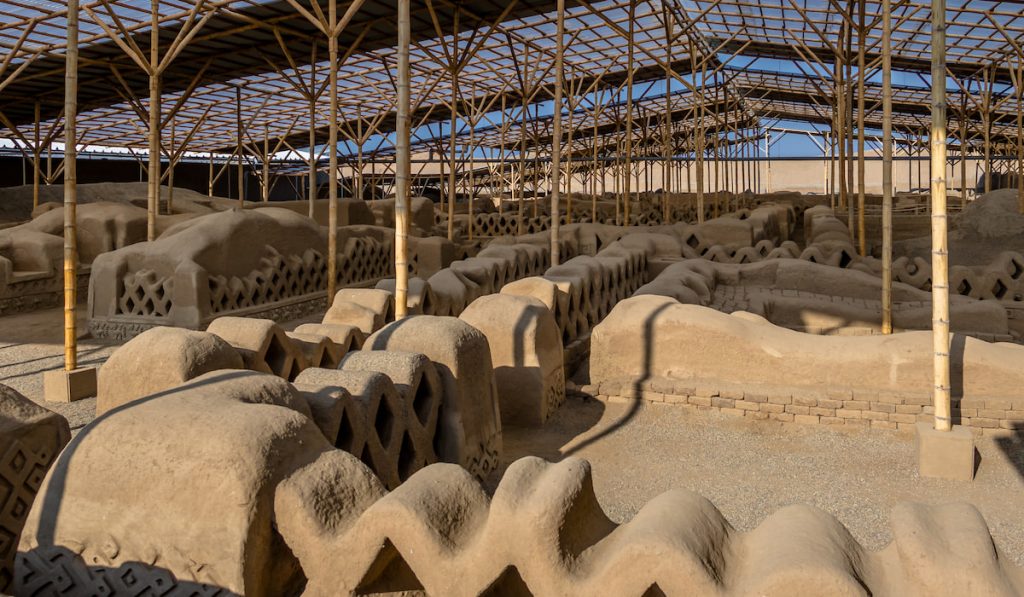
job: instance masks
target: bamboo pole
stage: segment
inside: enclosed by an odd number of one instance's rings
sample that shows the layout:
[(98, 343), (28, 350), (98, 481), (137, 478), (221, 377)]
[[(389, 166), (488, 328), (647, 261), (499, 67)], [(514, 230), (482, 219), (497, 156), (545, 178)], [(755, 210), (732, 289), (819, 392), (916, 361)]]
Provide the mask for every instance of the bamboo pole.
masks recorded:
[[(700, 87), (701, 91), (699, 99), (699, 109), (697, 117), (697, 125), (695, 133), (695, 174), (697, 213), (697, 223), (703, 223), (705, 219), (704, 208), (704, 165), (705, 139), (704, 118), (706, 113), (705, 98), (703, 90), (706, 86), (707, 70), (706, 65), (708, 61), (702, 61), (700, 79), (701, 83)], [(695, 45), (691, 36), (690, 43), (691, 67), (696, 66), (696, 50)]]
[(1019, 213), (1024, 214), (1024, 106), (1021, 105), (1024, 100), (1024, 56), (1018, 55), (1018, 65), (1016, 81), (1016, 122), (1017, 136), (1016, 143), (1018, 168), (1017, 169), (1018, 197), (1018, 203)]
[(308, 217), (314, 218), (315, 214), (315, 203), (317, 196), (317, 184), (316, 180), (317, 172), (317, 161), (315, 148), (316, 142), (316, 106), (317, 98), (315, 93), (313, 93), (313, 82), (315, 79), (316, 68), (315, 59), (316, 61), (315, 52), (316, 47), (314, 43), (312, 52), (311, 73), (311, 81), (309, 97), (309, 132), (308, 179)]
[(866, 76), (865, 55), (867, 42), (866, 17), (866, 0), (859, 0), (858, 54), (857, 125), (857, 139), (858, 147), (857, 170), (858, 195), (857, 200), (857, 214), (858, 246), (859, 252), (862, 257), (867, 255), (865, 210), (865, 147), (865, 80)]
[(34, 106), (34, 132), (33, 155), (33, 210), (39, 206), (40, 190), (40, 186), (41, 134), (40, 124), (41, 116), (41, 105), (39, 100), (37, 99)]
[(176, 138), (176, 118), (171, 118), (170, 124), (169, 155), (167, 177), (168, 190), (166, 212), (169, 215), (173, 213), (174, 185), (174, 179), (175, 167), (177, 160), (175, 156)]
[(77, 370), (77, 323), (76, 318), (77, 296), (77, 263), (78, 259), (76, 223), (77, 185), (77, 134), (76, 130), (78, 79), (78, 33), (79, 11), (78, 0), (68, 0), (68, 10), (66, 23), (67, 45), (65, 53), (65, 158), (64, 181), (64, 237), (63, 258), (64, 280), (64, 325), (65, 371)]
[(507, 113), (507, 96), (503, 94), (501, 100), (501, 113), (502, 123), (500, 133), (500, 159), (499, 170), (500, 174), (498, 196), (499, 196), (498, 207), (499, 216), (503, 214), (505, 189), (509, 186), (506, 176), (506, 162), (507, 154), (506, 143), (508, 130), (510, 127), (510, 120)]
[(270, 174), (269, 165), (270, 159), (269, 136), (269, 125), (265, 123), (264, 130), (264, 140), (262, 170), (262, 196), (261, 198), (264, 203), (269, 202), (270, 184)]
[[(455, 229), (455, 205), (457, 196), (456, 179), (456, 143), (458, 110), (457, 112), (459, 88), (457, 71), (452, 65), (449, 69), (451, 80), (451, 108), (449, 154), (448, 195), (448, 211), (447, 236), (449, 241), (454, 241)], [(459, 11), (455, 10), (454, 44), (457, 51), (458, 37), (458, 23)]]
[(357, 106), (357, 135), (358, 139), (356, 169), (356, 183), (357, 191), (352, 194), (361, 201), (365, 200), (364, 161), (364, 145), (367, 139), (364, 135), (363, 129), (362, 108), (361, 104)]
[(150, 68), (149, 73), (149, 102), (148, 159), (147, 240), (152, 241), (156, 239), (156, 216), (158, 212), (160, 189), (160, 138), (161, 116), (161, 92), (159, 66), (159, 0), (151, 0)]
[(562, 139), (561, 118), (563, 99), (564, 73), (564, 38), (565, 0), (557, 0), (556, 60), (555, 71), (556, 78), (554, 91), (553, 122), (553, 136), (551, 164), (550, 213), (551, 222), (550, 227), (550, 243), (551, 265), (556, 266), (560, 264), (559, 246), (560, 210), (561, 143)]
[(630, 226), (632, 152), (633, 122), (633, 94), (634, 72), (635, 26), (636, 0), (630, 0), (628, 14), (627, 60), (626, 111), (624, 160), (626, 174), (623, 185), (623, 225)]
[(983, 140), (984, 166), (984, 192), (989, 193), (992, 189), (992, 153), (991, 134), (992, 130), (991, 113), (991, 104), (992, 86), (993, 82), (988, 69), (983, 71), (983, 108), (982, 112)]
[[(836, 54), (834, 72), (835, 92), (836, 96), (835, 100), (834, 117), (838, 129), (836, 134), (838, 153), (838, 160), (837, 164), (839, 192), (838, 209), (845, 209), (848, 203), (846, 173), (846, 154), (845, 107), (846, 99), (844, 89), (845, 85), (842, 66), (842, 58)], [(846, 30), (844, 25), (839, 35), (844, 35)], [(839, 47), (843, 46), (840, 41)]]
[[(475, 133), (481, 107), (476, 105), (475, 98), (475, 88), (471, 86), (470, 94), (473, 94), (474, 99), (471, 105), (469, 118), (470, 129), (468, 149), (468, 159), (469, 163), (468, 172), (468, 176), (463, 179), (467, 182), (468, 200), (468, 240), (474, 240), (475, 224), (474, 210), (476, 185), (474, 173), (475, 167), (475, 158), (476, 142)], [(463, 162), (465, 163), (466, 156), (464, 155)]]
[(527, 179), (527, 169), (526, 165), (527, 145), (526, 127), (527, 115), (527, 97), (524, 90), (522, 96), (520, 131), (519, 166), (519, 178), (518, 182), (519, 192), (517, 207), (517, 234), (521, 235), (525, 233), (525, 227), (524, 223), (525, 215), (525, 199)]
[(396, 227), (395, 256), (396, 290), (396, 318), (405, 318), (408, 313), (408, 248), (409, 220), (408, 214), (409, 198), (410, 157), (410, 71), (409, 60), (410, 30), (410, 0), (398, 0), (398, 98), (396, 132), (395, 222)]
[(882, 164), (882, 321), (881, 330), (883, 334), (891, 334), (893, 330), (892, 317), (892, 254), (893, 246), (892, 211), (892, 98), (891, 75), (891, 0), (883, 0), (881, 6), (883, 23), (882, 44), (883, 125), (882, 130), (883, 159)]
[(932, 68), (931, 150), (932, 254), (933, 362), (934, 390), (933, 394), (935, 429), (939, 431), (951, 431), (950, 379), (949, 298), (945, 164), (946, 160), (946, 15), (945, 0), (932, 0), (931, 62)]
[(662, 144), (663, 155), (662, 178), (662, 221), (666, 224), (671, 224), (670, 204), (672, 151), (671, 144), (671, 127), (672, 123), (671, 110), (671, 77), (673, 19), (668, 10), (667, 4), (663, 4), (663, 17), (665, 29), (665, 44), (666, 60), (664, 69), (665, 73), (665, 93), (664, 120)]
[(830, 132), (826, 137), (829, 155), (828, 157), (829, 163), (828, 167), (829, 177), (829, 187), (828, 192), (830, 200), (830, 206), (834, 211), (836, 208), (836, 141), (835, 118), (833, 113), (833, 119)]
[(856, 121), (854, 100), (855, 94), (853, 71), (854, 62), (853, 51), (853, 0), (850, 1), (849, 12), (844, 18), (848, 25), (844, 51), (845, 67), (844, 81), (846, 85), (845, 90), (846, 97), (845, 124), (846, 129), (847, 157), (846, 163), (848, 187), (848, 196), (846, 220), (852, 237), (855, 242), (859, 231), (855, 224), (856, 209), (853, 196), (856, 164), (854, 157), (855, 149), (855, 137), (853, 129)]
[(241, 86), (235, 86), (236, 110), (236, 134), (237, 142), (236, 151), (238, 159), (237, 177), (238, 185), (238, 196), (239, 208), (244, 208), (245, 194), (244, 159), (244, 129), (242, 116), (241, 95)]
[[(572, 195), (573, 167), (573, 114), (575, 107), (574, 102), (568, 97), (566, 101), (568, 107), (567, 122), (566, 159), (565, 187), (566, 201), (566, 224), (572, 224), (572, 205), (573, 199)], [(572, 89), (570, 86), (570, 95), (572, 95)]]
[(967, 125), (966, 106), (967, 98), (966, 94), (962, 94), (961, 110), (959, 115), (960, 125), (960, 162), (961, 184), (961, 210), (966, 209), (967, 205), (968, 190), (967, 181)]
[(922, 177), (923, 160), (921, 158), (924, 148), (924, 141), (923, 137), (918, 137), (917, 148), (916, 152), (918, 157), (917, 161), (917, 188), (923, 188)]
[(592, 150), (593, 154), (593, 164), (592, 166), (594, 175), (593, 180), (591, 202), (591, 223), (597, 223), (597, 176), (601, 176), (601, 185), (604, 186), (604, 170), (598, 168), (598, 122), (597, 113), (598, 111), (597, 102), (594, 102), (593, 131), (593, 146)]
[(327, 303), (328, 308), (332, 305), (337, 285), (337, 235), (338, 217), (337, 188), (338, 152), (337, 148), (338, 138), (338, 94), (337, 89), (338, 59), (337, 0), (329, 0), (328, 9), (329, 34), (328, 38), (329, 54), (328, 72), (329, 112), (329, 140), (327, 149), (329, 153), (329, 172), (328, 177), (329, 205)]

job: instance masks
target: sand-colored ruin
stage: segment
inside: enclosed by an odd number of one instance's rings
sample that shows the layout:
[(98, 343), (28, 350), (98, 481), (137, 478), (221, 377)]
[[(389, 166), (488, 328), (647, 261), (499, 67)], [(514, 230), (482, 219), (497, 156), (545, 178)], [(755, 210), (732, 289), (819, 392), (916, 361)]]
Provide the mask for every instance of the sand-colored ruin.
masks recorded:
[[(608, 402), (633, 401), (791, 425), (814, 423), (878, 433), (908, 433), (931, 417), (929, 332), (930, 292), (896, 280), (893, 289), (894, 336), (880, 331), (880, 276), (873, 261), (857, 258), (847, 228), (827, 209), (775, 201), (694, 224), (619, 227), (607, 224), (565, 224), (559, 232), (562, 263), (553, 267), (546, 233), (501, 237), (425, 277), (410, 277), (407, 318), (397, 317), (394, 277), (344, 281), (328, 307), (318, 282), (294, 296), (322, 306), (302, 323), (275, 307), (291, 297), (258, 295), (253, 311), (209, 312), (193, 326), (149, 325), (114, 351), (100, 369), (95, 419), (67, 443), (67, 427), (50, 426), (51, 450), (37, 465), (49, 471), (27, 516), (8, 584), (17, 595), (44, 592), (59, 571), (73, 579), (64, 592), (129, 591), (131, 583), (248, 595), (365, 593), (399, 591), (468, 595), (523, 590), (533, 594), (641, 594), (652, 586), (668, 594), (904, 593), (957, 594), (971, 586), (987, 594), (1014, 594), (1024, 587), (1024, 571), (999, 553), (983, 517), (971, 505), (898, 505), (891, 515), (892, 543), (880, 551), (867, 550), (833, 516), (809, 506), (785, 506), (750, 530), (738, 532), (709, 500), (682, 488), (659, 496), (621, 523), (611, 522), (594, 492), (589, 462), (527, 458), (503, 465), (503, 429), (542, 428), (580, 392)], [(236, 264), (229, 248), (258, 237), (270, 251), (298, 256), (323, 249), (323, 230), (294, 210), (259, 209), (198, 215), (167, 229), (156, 242), (139, 241), (98, 255), (90, 284), (92, 314), (110, 264), (171, 264), (179, 272), (198, 266), (237, 276), (257, 266), (256, 254)], [(964, 295), (950, 297), (956, 385), (952, 405), (956, 424), (985, 437), (1013, 432), (1024, 412), (1014, 379), (1024, 359), (1010, 301)], [(7, 400), (25, 421), (63, 421), (11, 392)], [(179, 310), (203, 285), (174, 286)], [(182, 233), (195, 236), (188, 259), (170, 241)], [(376, 239), (371, 227), (349, 228), (357, 239)], [(848, 264), (836, 260), (836, 252), (854, 255)], [(159, 517), (145, 504), (162, 504)]]
[(1014, 2), (953, 0), (853, 2), (622, 0), (614, 2), (427, 2), (364, 0), (74, 0), (0, 2), (0, 594), (21, 596), (654, 596), (1024, 595), (1024, 22)]

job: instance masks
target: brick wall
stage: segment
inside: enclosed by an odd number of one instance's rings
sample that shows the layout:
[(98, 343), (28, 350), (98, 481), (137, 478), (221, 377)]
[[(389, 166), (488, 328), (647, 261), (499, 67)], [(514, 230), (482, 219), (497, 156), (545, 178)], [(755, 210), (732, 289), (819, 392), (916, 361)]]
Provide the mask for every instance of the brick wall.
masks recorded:
[[(847, 426), (912, 432), (915, 422), (932, 420), (933, 410), (931, 396), (921, 393), (881, 393), (873, 391), (845, 390), (820, 391), (808, 388), (774, 388), (760, 387), (750, 390), (717, 383), (697, 384), (692, 381), (659, 378), (640, 382), (635, 380), (605, 381), (596, 386), (583, 386), (580, 390), (606, 402), (620, 402), (636, 400), (673, 404), (699, 412), (716, 411), (721, 413), (756, 420), (771, 420), (790, 423)], [(1024, 396), (1020, 399), (968, 397), (952, 401), (953, 422), (968, 427), (977, 435), (1009, 435), (1016, 431), (1024, 431)]]

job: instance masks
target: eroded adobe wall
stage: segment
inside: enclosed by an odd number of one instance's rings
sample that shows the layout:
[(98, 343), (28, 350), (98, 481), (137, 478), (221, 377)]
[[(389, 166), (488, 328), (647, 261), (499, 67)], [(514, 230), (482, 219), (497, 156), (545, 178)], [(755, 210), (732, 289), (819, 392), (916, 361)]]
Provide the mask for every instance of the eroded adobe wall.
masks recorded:
[[(932, 349), (930, 332), (906, 332), (889, 336), (822, 336), (790, 331), (749, 313), (726, 314), (698, 305), (682, 304), (670, 297), (645, 295), (622, 301), (594, 331), (591, 340), (590, 392), (607, 397), (672, 402), (754, 418), (909, 430), (917, 420), (930, 420), (932, 387), (931, 370)], [(1019, 365), (1024, 361), (1024, 346), (1007, 343), (992, 343), (954, 334), (952, 348), (954, 421), (973, 429), (1004, 433), (1024, 426), (1024, 401), (1017, 390), (1024, 381)]]
[[(807, 333), (835, 335), (881, 334), (881, 279), (865, 272), (834, 267), (799, 259), (771, 259), (755, 263), (733, 264), (691, 259), (672, 264), (636, 293), (669, 296), (681, 302), (706, 306), (725, 313), (744, 311), (764, 317), (776, 325)], [(950, 302), (952, 331), (966, 334), (989, 341), (1013, 341), (1017, 338), (1011, 329), (1007, 311), (1001, 303), (953, 295)], [(896, 281), (893, 286), (893, 315), (895, 331), (931, 329), (931, 294)]]
[(553, 464), (529, 457), (512, 463), (491, 496), (469, 472), (454, 464), (425, 466), (390, 493), (359, 458), (333, 447), (314, 421), (307, 397), (282, 379), (261, 373), (220, 371), (100, 417), (84, 428), (58, 457), (31, 508), (15, 567), (15, 594), (116, 594), (141, 587), (215, 595), (340, 595), (419, 590), (431, 595), (478, 595), (505, 592), (540, 595), (649, 594), (652, 589), (669, 594), (703, 595), (884, 594), (959, 595), (972, 591), (987, 595), (1016, 595), (1024, 586), (1022, 572), (1001, 556), (980, 513), (970, 505), (898, 505), (891, 516), (893, 542), (880, 552), (866, 550), (833, 516), (809, 506), (795, 505), (778, 510), (750, 532), (737, 532), (709, 501), (687, 490), (670, 490), (647, 503), (632, 519), (618, 525), (606, 516), (595, 494), (590, 464), (574, 457)]

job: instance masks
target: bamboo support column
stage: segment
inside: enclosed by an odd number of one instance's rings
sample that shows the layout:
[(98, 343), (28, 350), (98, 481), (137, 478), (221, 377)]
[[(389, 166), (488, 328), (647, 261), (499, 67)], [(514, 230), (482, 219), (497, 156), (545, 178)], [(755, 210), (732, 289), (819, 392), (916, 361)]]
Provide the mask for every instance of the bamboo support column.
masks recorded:
[[(835, 86), (835, 110), (834, 117), (837, 127), (836, 135), (838, 154), (837, 168), (838, 172), (839, 198), (838, 205), (839, 209), (845, 209), (848, 203), (845, 165), (846, 161), (845, 104), (845, 98), (843, 72), (841, 65), (841, 59), (837, 54), (835, 62), (834, 76)], [(841, 36), (845, 31), (845, 25), (841, 32)]]
[[(263, 151), (262, 172), (261, 198), (264, 203), (269, 202), (270, 182), (270, 172), (269, 165), (270, 159), (269, 136), (269, 127), (266, 123), (264, 126), (264, 144)], [(169, 209), (170, 212), (170, 204)]]
[(77, 295), (77, 264), (78, 258), (76, 220), (77, 188), (77, 134), (76, 130), (78, 78), (78, 33), (79, 11), (78, 0), (68, 0), (68, 5), (66, 26), (67, 38), (65, 78), (65, 145), (64, 180), (64, 237), (63, 258), (64, 280), (64, 325), (65, 371), (77, 370), (77, 326), (76, 317)]
[(33, 210), (39, 206), (40, 190), (40, 176), (41, 172), (40, 168), (41, 152), (41, 131), (40, 127), (41, 115), (41, 105), (39, 100), (37, 99), (34, 106), (34, 132), (33, 155)]
[(167, 177), (168, 190), (167, 197), (166, 213), (169, 215), (173, 213), (174, 185), (174, 179), (175, 167), (177, 160), (175, 156), (176, 136), (176, 128), (175, 119), (172, 118), (170, 124), (169, 155)]
[[(469, 121), (470, 129), (468, 151), (468, 175), (465, 179), (468, 196), (468, 204), (467, 208), (468, 218), (468, 240), (472, 241), (474, 238), (475, 224), (475, 214), (474, 210), (476, 189), (474, 170), (475, 172), (475, 160), (476, 144), (475, 131), (478, 120), (480, 107), (476, 106), (475, 99), (470, 111), (470, 116)], [(475, 98), (475, 88), (471, 87), (471, 92)], [(464, 153), (463, 162), (465, 163), (467, 157)]]
[(892, 259), (893, 241), (892, 218), (892, 99), (891, 76), (891, 0), (882, 0), (882, 18), (883, 22), (882, 45), (883, 122), (882, 127), (882, 143), (883, 147), (882, 166), (882, 321), (881, 330), (883, 334), (891, 334), (893, 330), (892, 319)]
[(329, 11), (328, 22), (330, 27), (328, 36), (329, 58), (328, 68), (329, 118), (329, 139), (328, 143), (329, 161), (328, 178), (329, 206), (327, 304), (328, 308), (333, 304), (337, 282), (337, 237), (338, 215), (337, 191), (338, 149), (338, 94), (337, 89), (338, 61), (337, 0), (329, 0), (328, 11)]
[(366, 140), (363, 129), (362, 109), (362, 105), (357, 105), (357, 139), (358, 137), (355, 181), (356, 189), (353, 194), (354, 197), (361, 201), (365, 200), (364, 164), (364, 144)]
[(1016, 92), (1016, 122), (1017, 136), (1016, 140), (1017, 158), (1017, 171), (1018, 205), (1019, 213), (1024, 214), (1024, 106), (1021, 105), (1024, 100), (1024, 56), (1019, 56), (1015, 88)]
[(242, 115), (241, 94), (241, 86), (235, 86), (236, 108), (236, 151), (238, 159), (237, 177), (238, 187), (238, 198), (239, 208), (244, 208), (245, 194), (244, 153), (244, 128)]
[[(715, 127), (712, 150), (714, 171), (714, 194), (712, 198), (712, 213), (714, 218), (719, 217), (719, 202), (722, 189), (720, 178), (720, 141), (719, 130)], [(714, 113), (717, 124), (717, 108)]]
[(160, 192), (160, 160), (161, 96), (160, 75), (158, 71), (159, 63), (159, 0), (151, 0), (150, 64), (149, 75), (149, 106), (148, 155), (147, 240), (152, 241), (156, 239), (156, 216), (158, 212)]
[(633, 99), (634, 65), (636, 0), (630, 0), (628, 13), (627, 64), (625, 140), (624, 161), (626, 174), (623, 185), (623, 225), (630, 226), (631, 188), (633, 120)]
[(858, 186), (857, 209), (857, 233), (859, 254), (863, 257), (867, 254), (865, 211), (865, 109), (865, 80), (866, 76), (865, 55), (867, 43), (866, 16), (866, 6), (867, 0), (859, 0), (858, 54), (857, 125), (857, 141), (858, 145), (857, 164), (857, 182)]
[(527, 97), (524, 89), (522, 96), (520, 131), (519, 164), (519, 179), (518, 183), (519, 191), (519, 196), (517, 206), (517, 234), (521, 235), (525, 233), (525, 227), (524, 223), (525, 215), (525, 199), (527, 178), (526, 159), (526, 133), (527, 111)]
[(317, 185), (316, 181), (317, 167), (317, 163), (315, 147), (316, 141), (316, 104), (317, 98), (314, 91), (316, 72), (316, 47), (314, 44), (311, 56), (311, 72), (309, 100), (309, 116), (310, 120), (308, 133), (309, 137), (308, 176), (308, 215), (312, 220), (315, 216), (315, 203), (317, 195)]
[(405, 318), (408, 313), (408, 245), (409, 223), (408, 211), (409, 201), (410, 153), (410, 71), (409, 60), (410, 30), (410, 0), (398, 0), (398, 96), (396, 134), (395, 222), (396, 230), (395, 250), (396, 300), (396, 318)]
[(507, 155), (506, 142), (507, 134), (510, 124), (507, 112), (507, 96), (502, 94), (501, 105), (501, 112), (500, 149), (499, 156), (500, 160), (499, 167), (500, 179), (498, 193), (498, 212), (500, 217), (503, 213), (505, 189), (509, 187), (506, 177), (506, 159)]
[(966, 94), (962, 94), (961, 110), (959, 115), (960, 125), (960, 155), (961, 195), (961, 210), (966, 209), (967, 205), (968, 192), (967, 177), (967, 144), (968, 140), (967, 131), (967, 125), (966, 106), (967, 98)]
[(846, 151), (847, 158), (846, 163), (848, 187), (848, 197), (846, 219), (851, 235), (855, 243), (859, 229), (854, 225), (856, 210), (853, 196), (854, 192), (856, 162), (854, 158), (855, 148), (855, 142), (854, 127), (856, 122), (854, 101), (855, 93), (853, 70), (854, 63), (853, 46), (852, 0), (851, 9), (848, 18), (848, 24), (844, 57), (845, 57), (845, 82), (846, 108), (845, 112), (846, 120), (845, 125), (847, 146)]
[(834, 123), (834, 115), (833, 118), (833, 124), (829, 133), (826, 134), (826, 140), (828, 147), (829, 154), (828, 158), (829, 162), (828, 167), (829, 188), (828, 192), (830, 200), (830, 206), (834, 211), (836, 208), (836, 145), (835, 141), (836, 137)]
[(573, 199), (572, 195), (573, 167), (573, 113), (576, 105), (572, 99), (567, 99), (566, 103), (568, 108), (567, 121), (566, 158), (566, 169), (564, 182), (566, 201), (566, 206), (565, 215), (567, 224), (572, 224), (572, 208)]
[[(447, 236), (449, 241), (454, 241), (455, 229), (455, 205), (457, 196), (456, 179), (456, 155), (457, 121), (458, 114), (457, 107), (459, 90), (458, 81), (458, 71), (451, 67), (450, 71), (451, 83), (451, 106), (449, 154), (448, 195), (448, 209)], [(456, 29), (454, 43), (457, 50), (458, 38), (458, 32)], [(456, 11), (456, 27), (458, 22), (458, 11)]]
[(945, 0), (932, 0), (931, 63), (932, 67), (931, 78), (932, 93), (930, 155), (931, 171), (932, 245), (933, 368), (934, 384), (933, 401), (934, 405), (935, 429), (941, 431), (951, 431), (949, 308), (947, 228), (945, 167), (946, 159), (946, 61), (945, 53), (946, 33)]
[(917, 163), (917, 188), (921, 189), (923, 188), (922, 175), (923, 160), (921, 158), (923, 153), (924, 147), (924, 141), (923, 137), (919, 137), (917, 144), (917, 151), (916, 151), (918, 158), (916, 161)]
[(551, 162), (550, 215), (551, 220), (550, 229), (550, 243), (551, 265), (556, 266), (560, 264), (559, 245), (560, 211), (561, 141), (562, 143), (561, 116), (563, 100), (564, 72), (564, 22), (565, 0), (558, 0), (557, 9), (556, 55), (553, 118), (553, 137)]
[(602, 188), (604, 183), (604, 171), (598, 169), (598, 129), (597, 106), (596, 101), (594, 107), (595, 113), (593, 116), (593, 164), (594, 182), (592, 190), (591, 205), (591, 223), (597, 223), (597, 176), (601, 176), (601, 182)]
[(670, 204), (672, 151), (671, 144), (671, 127), (672, 123), (671, 104), (671, 77), (673, 19), (668, 10), (667, 4), (663, 4), (663, 19), (665, 23), (665, 49), (666, 55), (664, 71), (665, 77), (665, 98), (662, 146), (663, 154), (662, 177), (662, 221), (666, 224), (671, 224)]
[(992, 153), (991, 134), (992, 130), (991, 109), (991, 101), (993, 80), (987, 68), (983, 73), (984, 84), (983, 93), (983, 105), (982, 116), (983, 138), (984, 168), (984, 192), (988, 193), (992, 191)]
[[(699, 109), (696, 120), (695, 143), (694, 151), (695, 163), (695, 173), (697, 216), (698, 223), (703, 223), (705, 219), (704, 208), (704, 165), (705, 139), (704, 118), (706, 113), (705, 98), (703, 91), (706, 87), (707, 70), (706, 61), (702, 61), (700, 80), (700, 86)], [(696, 66), (696, 47), (691, 37), (690, 42), (691, 72)]]

